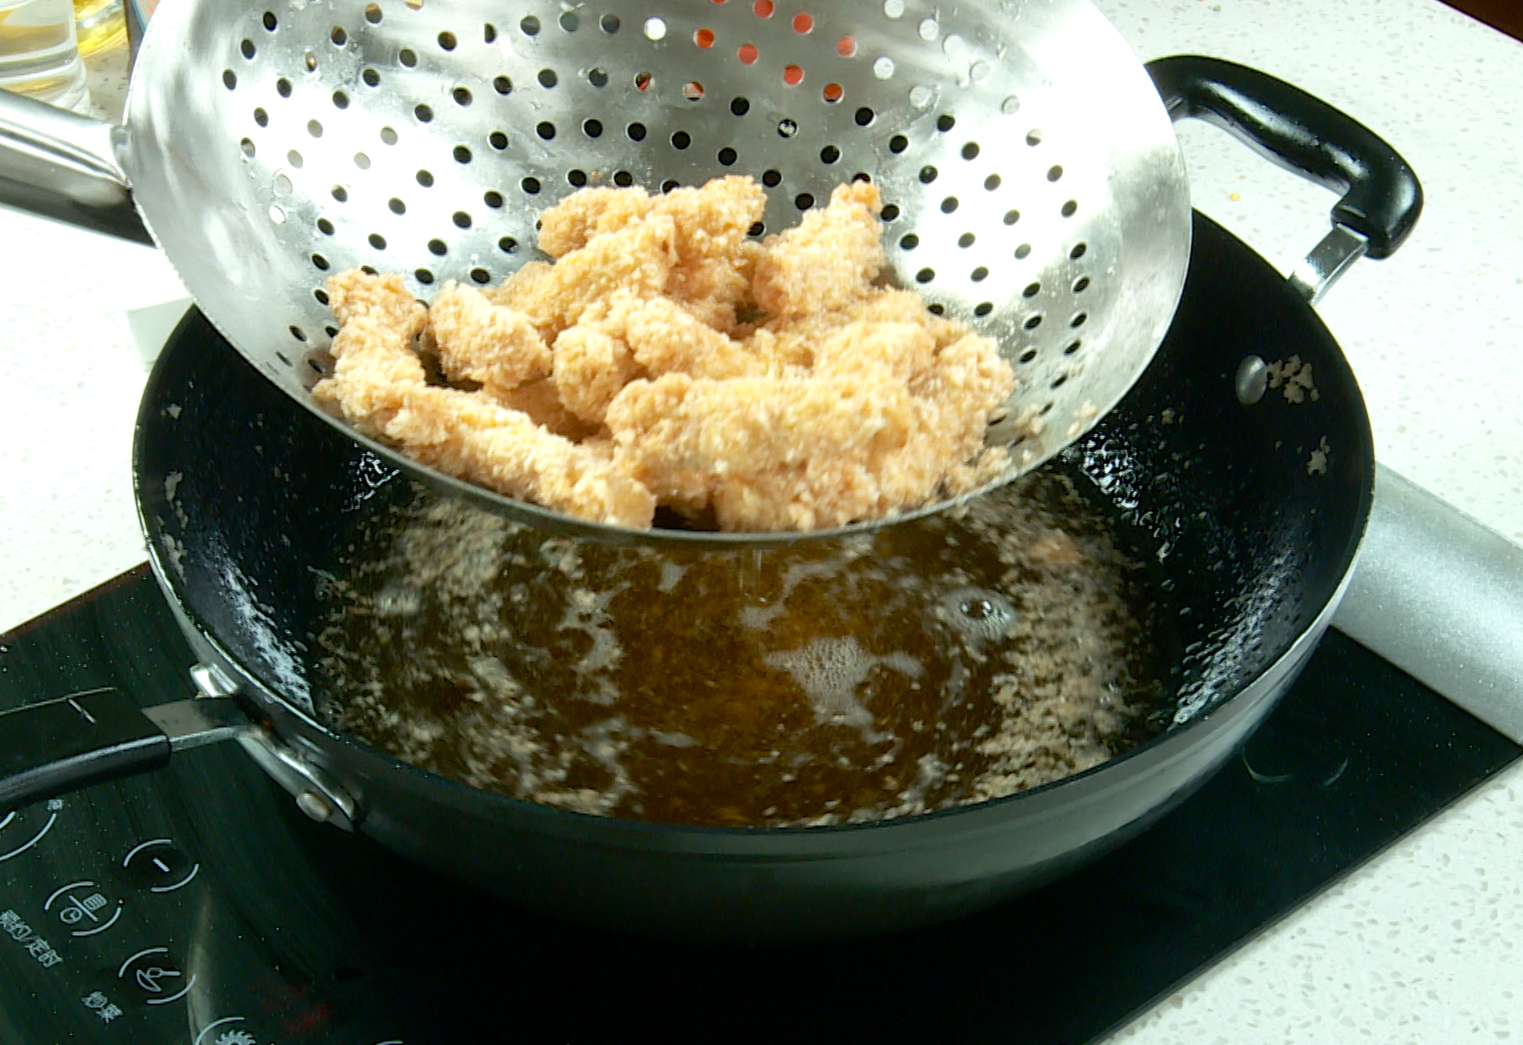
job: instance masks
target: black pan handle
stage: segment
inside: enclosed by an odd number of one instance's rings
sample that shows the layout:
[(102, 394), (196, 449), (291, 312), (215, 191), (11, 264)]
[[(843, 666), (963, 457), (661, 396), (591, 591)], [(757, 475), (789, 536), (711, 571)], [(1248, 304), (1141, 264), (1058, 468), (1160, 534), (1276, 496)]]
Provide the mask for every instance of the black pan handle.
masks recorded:
[(1148, 69), (1172, 119), (1197, 118), (1221, 127), (1283, 166), (1342, 195), (1332, 210), (1332, 224), (1350, 228), (1368, 240), (1367, 256), (1379, 259), (1394, 253), (1411, 232), (1423, 208), (1423, 191), (1411, 167), (1390, 145), (1349, 116), (1300, 89), (1254, 69), (1217, 59), (1197, 56), (1173, 56), (1148, 63)]
[(130, 697), (114, 687), (104, 687), (0, 713), (0, 813), (106, 780), (157, 770), (168, 762), (171, 751), (232, 738), (253, 727), (230, 697), (188, 700), (142, 709)]

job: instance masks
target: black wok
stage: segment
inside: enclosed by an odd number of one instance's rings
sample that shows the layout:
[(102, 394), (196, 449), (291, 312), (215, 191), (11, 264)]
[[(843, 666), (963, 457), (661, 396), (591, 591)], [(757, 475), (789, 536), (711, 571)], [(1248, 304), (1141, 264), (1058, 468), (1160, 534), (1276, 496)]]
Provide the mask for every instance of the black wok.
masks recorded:
[[(1167, 732), (1119, 758), (1055, 784), (980, 805), (882, 823), (815, 828), (731, 829), (644, 823), (581, 815), (470, 788), (416, 769), (326, 727), (310, 710), (302, 653), (323, 613), (316, 578), (334, 568), (337, 550), (358, 519), (386, 500), (396, 476), (383, 463), (288, 402), (192, 311), (166, 345), (141, 404), (135, 452), (137, 498), (154, 570), (203, 663), (192, 673), (206, 697), (138, 712), (138, 701), (114, 692), (81, 695), (0, 716), (0, 809), (112, 775), (161, 765), (172, 748), (235, 736), (315, 817), (367, 833), (401, 854), (494, 893), (559, 916), (652, 933), (748, 939), (817, 938), (888, 931), (963, 915), (1062, 874), (1145, 828), (1208, 778), (1268, 713), (1315, 648), (1348, 581), (1370, 508), (1375, 464), (1365, 408), (1345, 358), (1306, 300), (1250, 249), (1198, 214), (1189, 277), (1174, 326), (1151, 367), (1120, 406), (1064, 457), (1152, 547), (1183, 646), (1174, 671), (1176, 722)], [(1384, 257), (1405, 238), (1422, 204), (1415, 178), (1396, 154), (1348, 118), (1262, 74), (1200, 59), (1171, 59), (1151, 67), (1172, 111), (1226, 121), (1318, 180), (1347, 190), (1334, 216), (1369, 237), (1371, 254)], [(1255, 387), (1253, 358), (1270, 363), (1296, 355), (1313, 365), (1318, 398), (1298, 403)]]

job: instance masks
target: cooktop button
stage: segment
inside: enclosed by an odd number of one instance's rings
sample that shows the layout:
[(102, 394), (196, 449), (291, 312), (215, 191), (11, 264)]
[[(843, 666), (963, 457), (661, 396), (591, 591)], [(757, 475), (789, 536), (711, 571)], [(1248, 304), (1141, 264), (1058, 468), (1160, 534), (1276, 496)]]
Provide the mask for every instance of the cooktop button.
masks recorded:
[(37, 845), (53, 827), (64, 805), (62, 799), (52, 799), (43, 804), (16, 810), (0, 811), (0, 863), (19, 857)]
[(170, 957), (168, 947), (154, 947), (142, 950), (126, 959), (119, 968), (118, 979), (135, 989), (148, 1005), (162, 1005), (171, 1003), (184, 997), (195, 984), (196, 974), (186, 975)]
[(171, 839), (161, 838), (144, 841), (131, 849), (121, 862), (131, 881), (153, 893), (173, 892), (189, 884), (199, 872), (199, 865), (174, 847)]

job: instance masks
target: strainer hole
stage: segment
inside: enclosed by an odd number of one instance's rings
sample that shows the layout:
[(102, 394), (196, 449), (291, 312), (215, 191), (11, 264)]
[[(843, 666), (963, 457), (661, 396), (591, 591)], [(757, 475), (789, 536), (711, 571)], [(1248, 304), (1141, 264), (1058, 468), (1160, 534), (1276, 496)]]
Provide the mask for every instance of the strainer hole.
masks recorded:
[(322, 254), (316, 254), (311, 255), (311, 260), (315, 267), (326, 272), (330, 267), (330, 263)]
[(558, 74), (552, 69), (546, 68), (541, 70), (537, 75), (537, 79), (541, 86), (546, 89), (554, 89), (558, 84)]
[(893, 77), (896, 67), (894, 61), (890, 58), (886, 56), (879, 56), (874, 62), (872, 67), (875, 77), (881, 80), (887, 80)]
[(794, 17), (791, 24), (795, 33), (802, 35), (806, 35), (812, 32), (814, 26), (814, 22), (812, 17), (806, 13), (800, 13)]
[(1083, 345), (1081, 340), (1076, 339), (1066, 346), (1063, 351), (1065, 355), (1071, 356), (1077, 353)]
[(977, 142), (968, 142), (962, 148), (961, 155), (964, 160), (971, 161), (977, 158), (981, 151), (980, 146)]
[(320, 287), (313, 290), (313, 298), (319, 303), (325, 306), (329, 304), (329, 296), (323, 288)]
[(759, 58), (759, 51), (757, 47), (751, 44), (744, 44), (737, 51), (737, 59), (744, 65), (749, 66), (755, 64)]
[(584, 121), (582, 128), (586, 136), (594, 139), (600, 137), (603, 131), (603, 127), (600, 121), (594, 118), (591, 118)]
[(711, 29), (706, 28), (702, 28), (695, 31), (694, 36), (694, 42), (696, 46), (702, 49), (707, 49), (711, 48), (715, 40), (715, 35)]
[(315, 138), (319, 138), (323, 135), (324, 131), (322, 124), (317, 119), (310, 119), (307, 124), (307, 130), (310, 136)]
[(371, 161), (369, 157), (364, 151), (354, 153), (353, 161), (357, 168), (364, 170), (368, 170), (371, 166)]
[(1034, 348), (1028, 348), (1018, 357), (1018, 362), (1022, 364), (1029, 364), (1037, 358), (1038, 354), (1038, 350)]
[(1084, 256), (1087, 250), (1087, 245), (1082, 242), (1075, 245), (1071, 250), (1069, 255), (1071, 259), (1076, 260)]
[(907, 251), (914, 250), (919, 244), (919, 236), (913, 233), (909, 233), (901, 237), (898, 244), (901, 249)]
[(941, 211), (945, 214), (952, 214), (959, 208), (959, 200), (954, 196), (949, 196), (942, 201), (940, 207)]
[(362, 72), (361, 77), (363, 82), (368, 86), (373, 88), (379, 86), (380, 80), (380, 76), (378, 71), (372, 67), (366, 67)]
[(588, 71), (587, 78), (589, 83), (596, 88), (601, 88), (606, 86), (609, 80), (608, 72), (600, 68), (594, 68)]
[(927, 311), (939, 317), (945, 315), (945, 306), (940, 303), (933, 303), (927, 306)]
[(286, 221), (287, 216), (285, 210), (277, 204), (271, 204), (268, 209), (268, 216), (272, 223), (277, 225), (282, 224)]
[(890, 151), (896, 154), (901, 154), (906, 151), (909, 145), (908, 138), (903, 135), (895, 135), (890, 140), (889, 145)]
[(839, 102), (844, 96), (844, 89), (839, 83), (830, 83), (825, 86), (822, 92), (822, 97), (827, 103), (834, 104)]
[(316, 56), (312, 51), (308, 50), (303, 54), (303, 64), (305, 69), (309, 72), (315, 72), (318, 64)]
[(919, 172), (918, 177), (920, 182), (927, 185), (933, 183), (937, 178), (939, 173), (937, 167), (930, 165), (925, 165)]
[(420, 284), (429, 285), (434, 282), (435, 276), (429, 269), (420, 267), (414, 271), (415, 278)]
[(488, 137), (489, 143), (492, 148), (499, 151), (505, 150), (508, 146), (509, 142), (506, 134), (499, 129), (490, 133)]
[(472, 224), (471, 216), (467, 212), (461, 211), (456, 211), (452, 216), (452, 220), (455, 226), (462, 229), (470, 228)]
[(1032, 246), (1028, 243), (1023, 243), (1016, 248), (1015, 255), (1016, 259), (1023, 259), (1029, 256), (1032, 251)]
[(554, 139), (556, 135), (556, 129), (553, 123), (549, 121), (542, 121), (536, 127), (536, 134), (543, 140), (549, 141)]
[(416, 52), (409, 48), (404, 48), (399, 52), (398, 59), (400, 64), (405, 67), (410, 68), (416, 67), (418, 60)]
[[(324, 375), (324, 370), (315, 360), (309, 359), (307, 361), (309, 368), (319, 375)], [(336, 333), (336, 328), (327, 328), (332, 331)], [(329, 336), (333, 336), (331, 332)]]
[(347, 108), (349, 104), (349, 99), (346, 93), (340, 90), (335, 90), (331, 97), (332, 102), (336, 108), (342, 110)]
[(663, 194), (669, 194), (677, 189), (681, 184), (675, 179), (668, 179), (662, 182), (660, 189)]
[(500, 75), (494, 78), (493, 83), (494, 90), (499, 94), (505, 96), (511, 93), (512, 89), (512, 85), (511, 81), (508, 77)]
[(796, 135), (798, 130), (798, 126), (795, 120), (784, 118), (778, 125), (778, 135), (786, 139), (790, 139)]
[(1089, 277), (1085, 276), (1075, 281), (1072, 288), (1073, 293), (1083, 293), (1090, 285), (1091, 281)]
[[(331, 338), (338, 334), (338, 328), (331, 324), (327, 324), (324, 328), (325, 333)], [(312, 361), (308, 361), (311, 366), (320, 373), (324, 372), (320, 366)]]
[(292, 193), (293, 185), (288, 175), (282, 172), (276, 174), (274, 181), (274, 190), (277, 195), (286, 195)]
[(367, 238), (370, 245), (375, 249), (380, 250), (384, 250), (387, 244), (385, 238), (378, 233), (371, 233)]
[[(573, 169), (568, 172), (567, 179), (569, 184), (576, 188), (580, 188), (585, 187), (588, 181), (588, 177), (586, 173), (579, 169)], [(490, 205), (501, 207), (501, 198), (498, 196), (498, 202)], [(487, 195), (496, 196), (495, 192)]]
[(933, 18), (926, 18), (919, 23), (918, 30), (920, 37), (924, 40), (928, 42), (936, 40), (940, 31), (939, 23)]
[(860, 127), (867, 127), (875, 120), (875, 114), (874, 110), (868, 107), (860, 107), (855, 112), (854, 117), (856, 124)]
[(1007, 226), (1011, 226), (1017, 223), (1020, 218), (1020, 214), (1018, 210), (1012, 209), (1007, 211), (1003, 217), (1003, 223)]
[(289, 98), (292, 91), (291, 82), (287, 79), (283, 77), (277, 79), (276, 84), (277, 93), (283, 98)]
[(752, 223), (748, 230), (748, 235), (752, 237), (760, 237), (764, 235), (765, 231), (765, 224), (760, 221)]
[(904, 0), (885, 0), (883, 7), (883, 11), (886, 17), (890, 19), (897, 19), (903, 16), (905, 8)]
[(718, 152), (717, 157), (718, 161), (724, 166), (731, 166), (737, 161), (738, 157), (736, 150), (729, 147), (725, 147)]
[(753, 7), (753, 12), (756, 17), (764, 19), (771, 18), (775, 11), (775, 5), (774, 0), (754, 0)]
[(1062, 216), (1067, 217), (1071, 217), (1076, 213), (1078, 206), (1076, 200), (1068, 200), (1063, 205), (1061, 209)]
[(264, 11), (262, 18), (262, 22), (267, 31), (274, 32), (278, 27), (278, 20), (274, 14), (269, 11)]
[(1040, 314), (1033, 314), (1026, 319), (1023, 324), (1023, 329), (1030, 331), (1037, 329), (1041, 324), (1044, 317)]
[(307, 342), (307, 336), (302, 329), (292, 324), (288, 329), (292, 336), (299, 342)]
[(560, 16), (558, 21), (560, 26), (565, 32), (572, 33), (576, 32), (579, 28), (579, 19), (576, 13), (572, 11), (564, 11)]
[(809, 193), (801, 193), (795, 197), (794, 203), (797, 209), (801, 211), (806, 211), (813, 207), (815, 202), (814, 196)]
[(424, 104), (420, 104), (415, 107), (414, 112), (416, 119), (421, 123), (427, 123), (432, 121), (433, 117), (433, 112), (430, 106)]
[(374, 24), (379, 24), (382, 20), (383, 15), (380, 8), (377, 4), (371, 3), (364, 10), (364, 16), (367, 22)]
[(909, 100), (914, 109), (926, 109), (934, 99), (935, 93), (930, 87), (923, 85), (916, 85), (909, 91)]
[(783, 72), (783, 80), (786, 85), (791, 86), (796, 86), (804, 80), (804, 70), (800, 66), (793, 64), (786, 66)]
[(537, 36), (541, 30), (541, 24), (539, 19), (535, 16), (531, 15), (527, 15), (520, 20), (519, 26), (522, 33), (527, 36), (532, 37)]
[(383, 126), (380, 130), (379, 135), (384, 144), (389, 146), (397, 144), (398, 138), (397, 132), (391, 126)]
[(520, 185), (523, 192), (529, 195), (537, 195), (541, 190), (541, 185), (537, 178), (530, 177), (526, 177), (521, 180)]
[(469, 106), (472, 102), (472, 95), (468, 88), (461, 86), (453, 89), (452, 96), (455, 102), (462, 107)]
[(431, 172), (425, 169), (419, 169), (415, 175), (415, 179), (419, 185), (426, 188), (433, 186), (435, 179)]
[(498, 32), (495, 26), (491, 23), (483, 23), (483, 39), (485, 43), (490, 44), (494, 43), (498, 36)]
[(683, 95), (686, 100), (695, 102), (702, 100), (705, 95), (705, 91), (703, 85), (697, 81), (691, 81), (683, 85)]
[(643, 25), (643, 32), (647, 39), (654, 41), (661, 41), (666, 35), (667, 29), (665, 21), (656, 15), (646, 19)]
[(620, 20), (617, 15), (607, 14), (600, 19), (600, 26), (604, 32), (611, 35), (615, 34), (619, 31), (621, 24)]
[(237, 84), (237, 78), (231, 69), (225, 69), (222, 74), (222, 78), (225, 88), (230, 91), (235, 89)]
[(1073, 328), (1077, 328), (1083, 325), (1088, 319), (1087, 313), (1081, 312), (1075, 315), (1070, 322), (1070, 326)]
[(629, 171), (623, 170), (615, 172), (614, 179), (615, 185), (621, 188), (630, 188), (633, 184), (633, 176)]
[(253, 117), (257, 125), (262, 128), (267, 127), (268, 123), (268, 113), (261, 107), (254, 109)]
[(276, 351), (276, 356), (284, 366), (290, 367), (293, 365), (290, 359), (281, 351)]
[(506, 254), (512, 254), (517, 252), (518, 248), (518, 244), (516, 240), (511, 237), (504, 236), (499, 239), (497, 244), (499, 249)]
[(437, 41), (442, 50), (449, 51), (453, 51), (457, 45), (457, 40), (455, 36), (452, 32), (446, 30), (439, 33), (437, 37)]
[(882, 209), (880, 216), (881, 220), (885, 222), (892, 222), (898, 219), (900, 215), (900, 208), (894, 204), (887, 204)]
[(335, 227), (331, 221), (324, 217), (320, 217), (315, 223), (317, 228), (322, 234), (332, 236), (335, 231)]
[(471, 279), (478, 284), (487, 284), (491, 279), (491, 273), (485, 268), (478, 267), (472, 269), (470, 272)]
[(970, 232), (965, 232), (960, 237), (958, 241), (958, 246), (965, 249), (970, 247), (975, 243), (976, 239), (975, 235)]
[(1065, 373), (1058, 376), (1051, 384), (1051, 389), (1056, 390), (1066, 383), (1069, 375)]
[(839, 149), (833, 145), (828, 145), (820, 151), (820, 159), (822, 163), (829, 164), (835, 164), (839, 159), (841, 154)]
[(388, 202), (388, 207), (391, 212), (396, 215), (404, 215), (407, 209), (404, 201), (396, 197), (392, 197)]
[(670, 141), (673, 147), (679, 150), (685, 150), (691, 145), (691, 138), (685, 131), (677, 131), (671, 135)]
[(436, 256), (444, 256), (447, 252), (447, 245), (441, 240), (436, 238), (430, 240), (427, 245), (428, 250)]
[(1043, 139), (1042, 132), (1038, 128), (1033, 128), (1026, 136), (1026, 143), (1030, 146), (1034, 147), (1040, 144)]
[(985, 317), (991, 313), (994, 307), (992, 302), (985, 301), (978, 304), (974, 310), (974, 315), (979, 318)]
[(243, 39), (240, 44), (240, 52), (245, 59), (251, 60), (257, 55), (257, 49), (250, 39)]
[(630, 140), (637, 142), (644, 141), (648, 130), (642, 123), (636, 122), (628, 125), (626, 132)]
[(925, 284), (932, 282), (935, 278), (935, 273), (934, 269), (928, 267), (922, 269), (917, 272), (915, 278), (918, 283)]
[(970, 272), (970, 279), (974, 282), (981, 282), (987, 278), (989, 274), (988, 267), (980, 266)]
[(1055, 182), (1061, 179), (1063, 173), (1063, 169), (1061, 165), (1054, 165), (1047, 171), (1047, 179), (1051, 182)]
[(762, 179), (764, 186), (771, 188), (778, 186), (781, 182), (782, 178), (780, 172), (774, 169), (769, 169), (763, 172)]
[(956, 120), (954, 116), (950, 114), (941, 114), (937, 120), (937, 130), (942, 133), (950, 132), (956, 126)]
[(335, 201), (341, 203), (347, 202), (348, 198), (348, 194), (347, 189), (342, 185), (336, 184), (330, 188), (330, 194)]
[(854, 37), (846, 36), (837, 41), (837, 52), (840, 57), (849, 59), (854, 57), (858, 50), (858, 44)]
[(1041, 286), (1040, 282), (1034, 281), (1026, 286), (1022, 293), (1025, 298), (1032, 298), (1038, 295), (1041, 290)]
[(748, 99), (744, 97), (735, 97), (730, 104), (730, 111), (737, 117), (746, 115), (749, 110), (750, 104)]

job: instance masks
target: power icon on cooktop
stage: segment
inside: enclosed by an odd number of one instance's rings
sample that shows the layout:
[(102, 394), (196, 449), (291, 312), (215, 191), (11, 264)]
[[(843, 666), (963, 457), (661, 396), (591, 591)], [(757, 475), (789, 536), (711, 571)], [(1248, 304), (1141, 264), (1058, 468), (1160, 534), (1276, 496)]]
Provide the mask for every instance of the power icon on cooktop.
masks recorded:
[(122, 865), (131, 881), (155, 893), (173, 892), (189, 884), (199, 872), (199, 865), (174, 847), (171, 839), (161, 838), (143, 842), (131, 849), (122, 860)]

